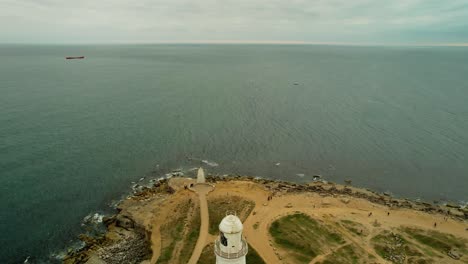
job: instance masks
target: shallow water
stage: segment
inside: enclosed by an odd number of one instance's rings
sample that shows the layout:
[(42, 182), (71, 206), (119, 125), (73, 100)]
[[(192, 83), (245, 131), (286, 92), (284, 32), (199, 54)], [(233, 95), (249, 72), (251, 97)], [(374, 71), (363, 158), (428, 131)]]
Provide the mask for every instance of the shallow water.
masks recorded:
[[(468, 200), (468, 74), (468, 48), (424, 48), (226, 45), (67, 46), (26, 46), (0, 46), (0, 234), (0, 263), (22, 262), (26, 257), (41, 258), (66, 246), (79, 230), (82, 219), (91, 213), (104, 210), (129, 189), (130, 183), (144, 176), (160, 176), (179, 167), (187, 169), (202, 165), (211, 173), (237, 173), (303, 182), (310, 181), (316, 173), (339, 183), (351, 178), (354, 184), (413, 198), (433, 199)], [(63, 56), (86, 55), (86, 60), (65, 61)]]

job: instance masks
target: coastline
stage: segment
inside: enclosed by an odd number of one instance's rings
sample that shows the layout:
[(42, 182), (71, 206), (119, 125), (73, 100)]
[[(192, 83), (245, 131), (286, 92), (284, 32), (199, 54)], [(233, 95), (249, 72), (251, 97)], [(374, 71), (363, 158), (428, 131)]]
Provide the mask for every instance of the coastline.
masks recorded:
[[(78, 237), (84, 243), (84, 247), (77, 250), (69, 250), (63, 261), (68, 264), (73, 263), (118, 263), (125, 259), (133, 261), (127, 263), (155, 263), (161, 253), (161, 236), (160, 229), (175, 210), (174, 205), (181, 201), (188, 201), (189, 205), (194, 208), (198, 207), (196, 195), (192, 192), (184, 190), (183, 186), (194, 182), (193, 178), (173, 177), (169, 179), (161, 179), (151, 182), (151, 187), (137, 186), (136, 191), (118, 204), (116, 214), (104, 217), (102, 221), (106, 227), (105, 233), (95, 237), (83, 234)], [(449, 218), (451, 222), (466, 226), (468, 217), (468, 209), (455, 205), (438, 205), (406, 199), (394, 198), (387, 193), (383, 194), (364, 189), (319, 180), (306, 184), (299, 184), (290, 182), (270, 180), (247, 176), (229, 176), (223, 177), (207, 176), (206, 181), (219, 187), (218, 192), (235, 193), (241, 196), (246, 193), (241, 190), (230, 189), (230, 186), (239, 186), (244, 185), (253, 190), (250, 194), (251, 198), (262, 197), (266, 194), (272, 194), (275, 200), (294, 195), (312, 196), (316, 203), (312, 206), (335, 207), (331, 201), (336, 200), (340, 204), (346, 207), (355, 203), (365, 203), (361, 205), (354, 205), (355, 209), (367, 212), (366, 206), (372, 205), (375, 214), (382, 212), (404, 211), (410, 214), (422, 214), (437, 221), (441, 219)]]

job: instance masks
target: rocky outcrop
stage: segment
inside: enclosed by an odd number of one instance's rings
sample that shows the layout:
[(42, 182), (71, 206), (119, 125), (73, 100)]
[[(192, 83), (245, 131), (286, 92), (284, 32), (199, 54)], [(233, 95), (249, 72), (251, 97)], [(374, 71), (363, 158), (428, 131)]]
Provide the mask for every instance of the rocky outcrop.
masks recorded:
[[(117, 212), (115, 215), (103, 217), (102, 221), (106, 228), (106, 233), (98, 236), (93, 236), (85, 234), (80, 235), (79, 239), (84, 242), (84, 246), (77, 250), (70, 250), (67, 255), (62, 261), (66, 264), (81, 264), (87, 263), (93, 258), (99, 258), (99, 263), (118, 264), (123, 263), (136, 264), (146, 260), (150, 259), (152, 255), (150, 241), (151, 231), (140, 225), (124, 210), (123, 201), (116, 208)], [(127, 200), (143, 201), (156, 194), (162, 194), (173, 193), (174, 189), (168, 186), (166, 179), (153, 182), (151, 186), (134, 186), (134, 191), (133, 195), (128, 197)]]
[(418, 202), (405, 199), (399, 199), (392, 197), (391, 193), (387, 192), (383, 193), (379, 193), (368, 190), (352, 189), (347, 186), (338, 185), (333, 183), (324, 181), (319, 178), (310, 184), (300, 184), (282, 181), (272, 180), (255, 177), (238, 175), (224, 175), (220, 176), (208, 175), (206, 179), (210, 182), (225, 181), (252, 181), (263, 185), (268, 190), (273, 193), (315, 192), (319, 194), (323, 197), (328, 196), (346, 195), (357, 198), (365, 199), (371, 202), (391, 207), (412, 209), (429, 213), (436, 213), (448, 215), (455, 219), (462, 220), (468, 219), (468, 209), (452, 204), (448, 204), (445, 206), (432, 204), (425, 202)]

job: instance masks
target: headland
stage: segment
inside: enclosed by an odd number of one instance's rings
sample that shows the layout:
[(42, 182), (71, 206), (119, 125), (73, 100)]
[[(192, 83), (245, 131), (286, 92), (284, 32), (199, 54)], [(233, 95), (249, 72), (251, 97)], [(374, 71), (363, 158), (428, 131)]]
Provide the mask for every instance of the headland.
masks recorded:
[[(468, 209), (455, 205), (440, 205), (395, 198), (387, 194), (319, 180), (306, 184), (290, 183), (244, 176), (233, 176), (221, 177), (207, 176), (205, 181), (215, 188), (204, 191), (208, 209), (204, 209), (202, 197), (191, 188), (197, 184), (194, 178), (176, 177), (156, 181), (149, 187), (143, 187), (119, 203), (116, 215), (105, 217), (103, 221), (108, 231), (97, 238), (83, 235), (79, 238), (85, 242), (85, 246), (78, 250), (70, 250), (63, 263), (110, 263), (216, 263), (212, 245), (218, 234), (218, 224), (228, 211), (235, 211), (244, 224), (244, 235), (249, 245), (247, 263), (439, 263), (468, 263)], [(207, 213), (208, 217), (207, 227), (202, 226)]]

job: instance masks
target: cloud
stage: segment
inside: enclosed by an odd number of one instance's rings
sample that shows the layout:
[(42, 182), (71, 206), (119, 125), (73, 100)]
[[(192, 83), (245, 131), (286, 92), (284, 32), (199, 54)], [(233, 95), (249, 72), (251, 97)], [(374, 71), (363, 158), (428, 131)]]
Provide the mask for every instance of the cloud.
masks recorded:
[[(226, 40), (241, 41), (284, 41), (370, 43), (411, 43), (420, 39), (426, 39), (435, 43), (447, 42), (446, 36), (450, 34), (450, 41), (468, 42), (468, 36), (463, 34), (456, 35), (460, 28), (468, 26), (468, 4), (463, 0), (440, 1), (428, 0), (396, 0), (392, 1), (348, 0), (185, 0), (98, 0), (1, 0), (0, 5), (0, 42), (50, 42), (63, 43), (124, 42), (170, 42), (193, 41), (222, 41)], [(417, 37), (411, 37), (413, 32), (418, 32)]]

